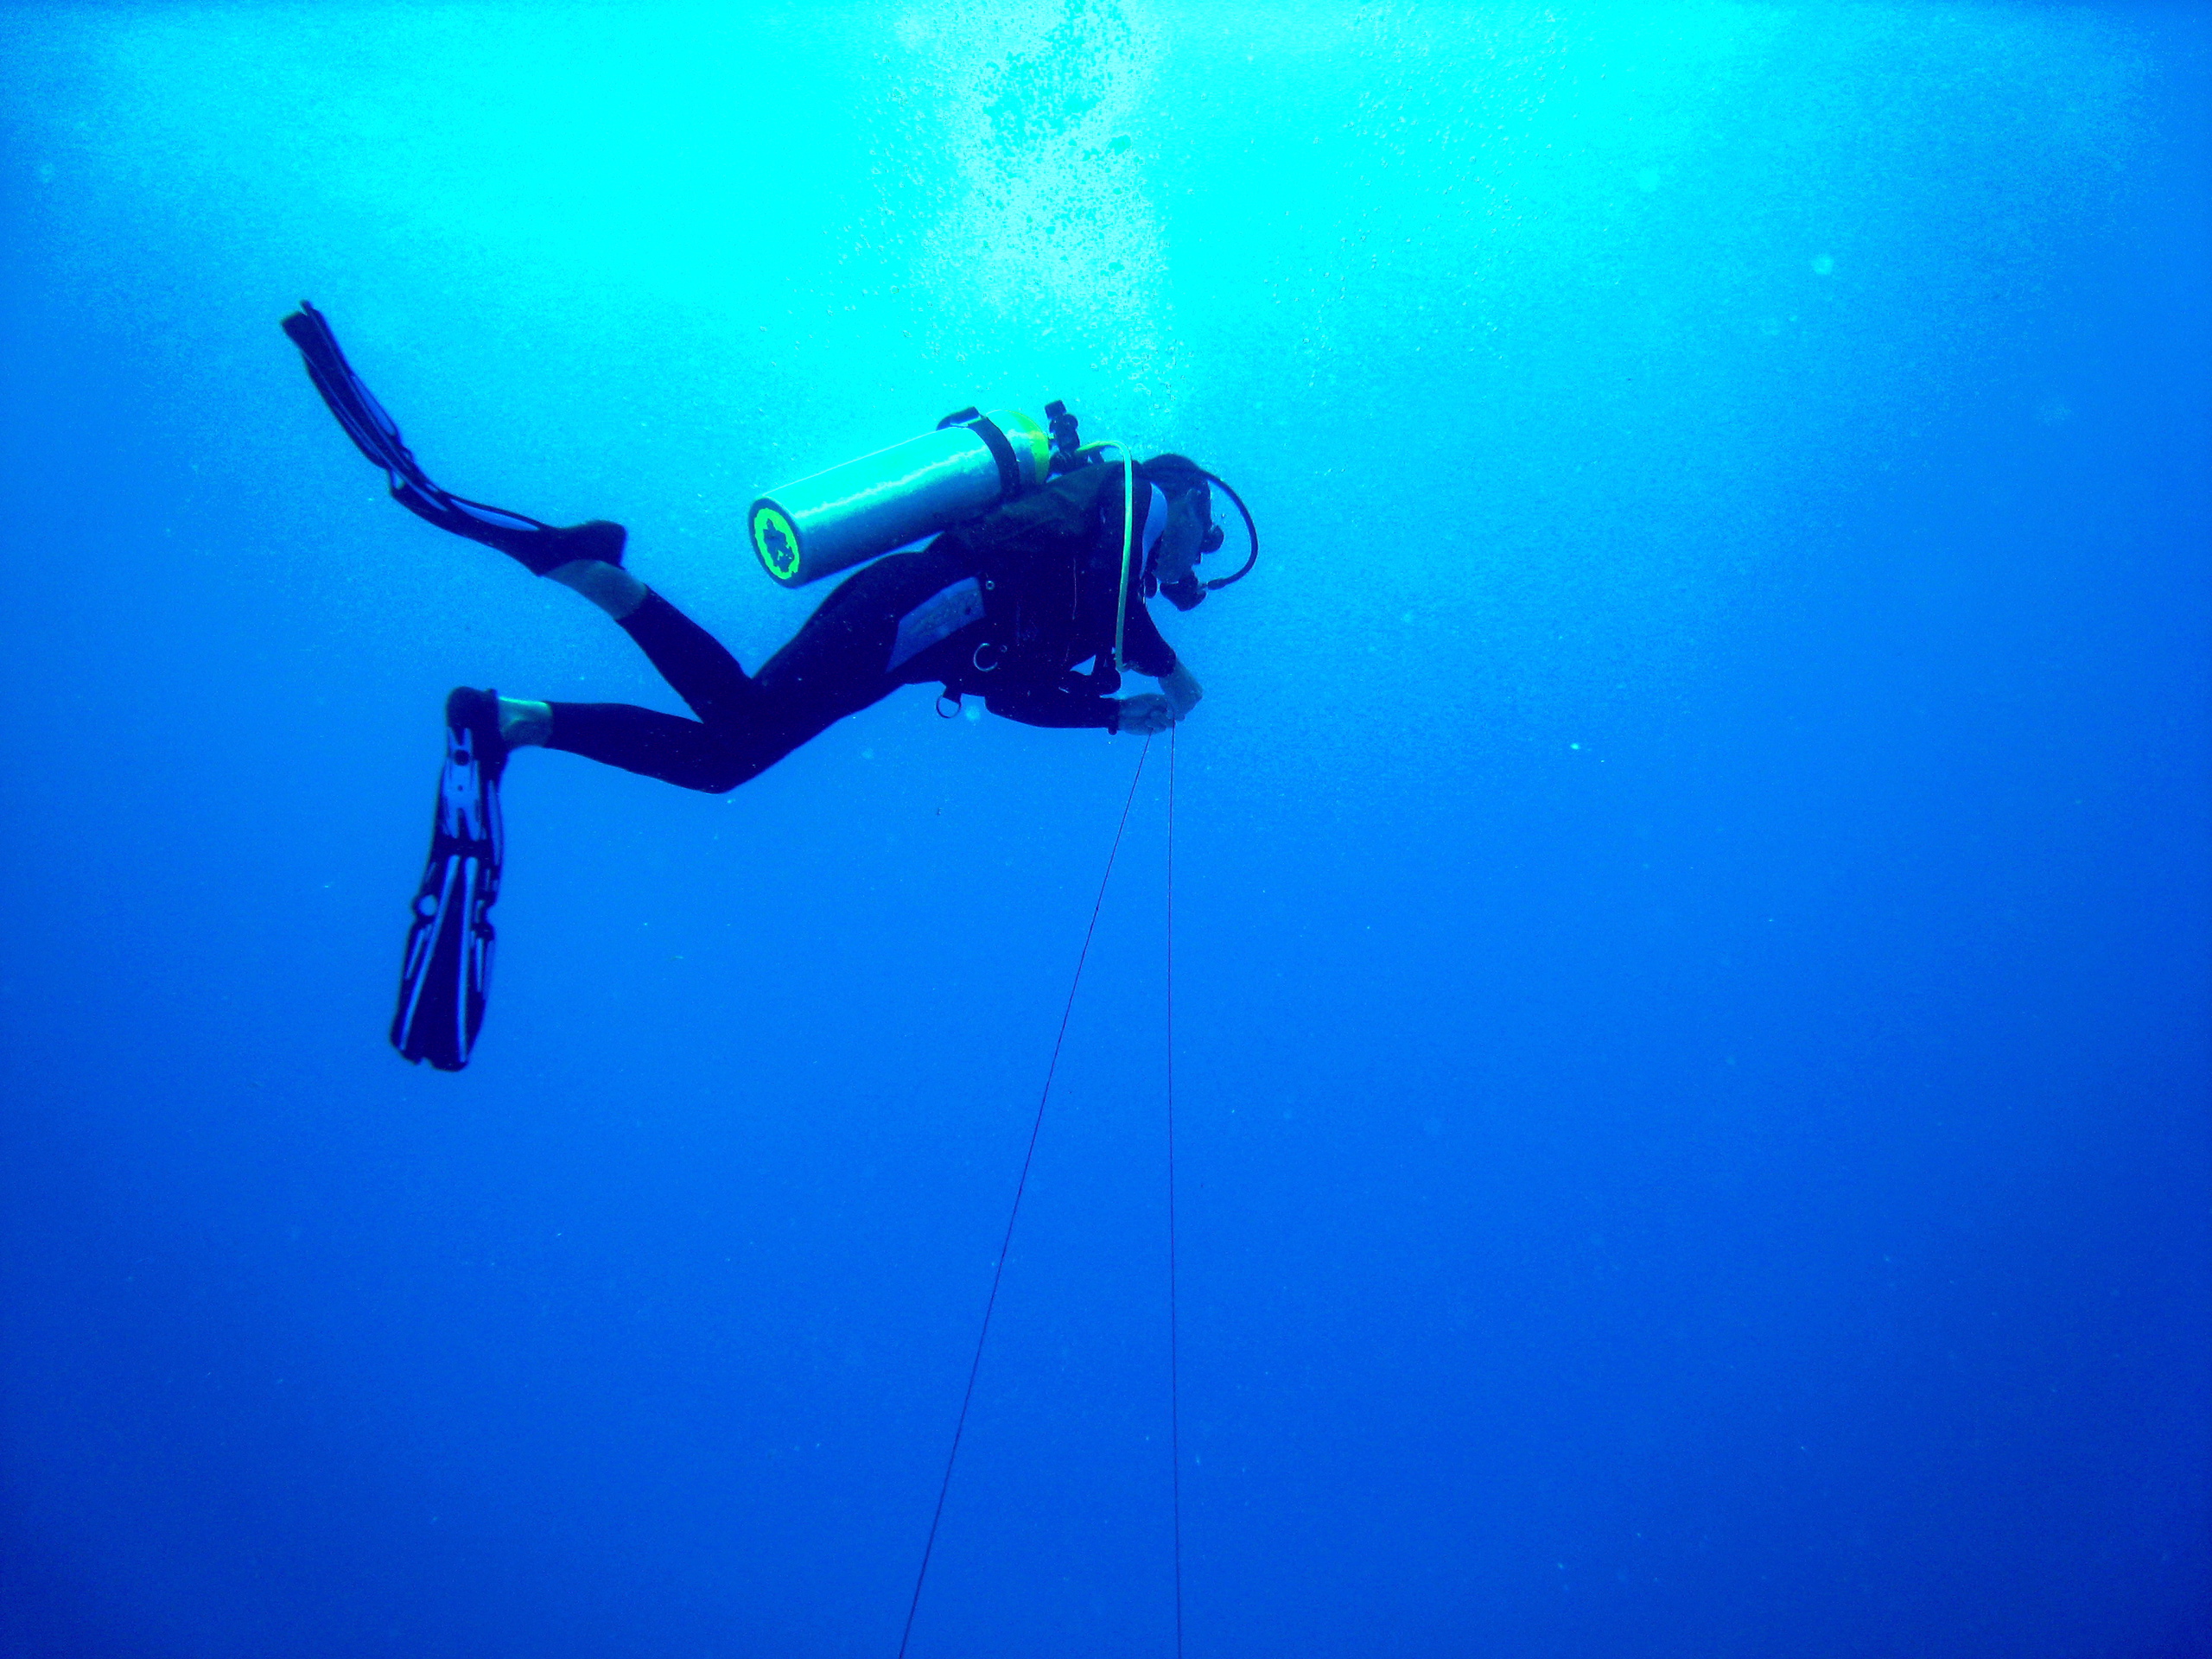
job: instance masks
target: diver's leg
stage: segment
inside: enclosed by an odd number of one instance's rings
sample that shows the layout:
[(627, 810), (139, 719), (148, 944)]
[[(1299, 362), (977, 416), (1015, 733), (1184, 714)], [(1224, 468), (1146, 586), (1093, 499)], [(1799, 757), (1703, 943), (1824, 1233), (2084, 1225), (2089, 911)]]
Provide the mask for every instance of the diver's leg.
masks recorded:
[(664, 679), (702, 722), (711, 726), (735, 727), (753, 717), (758, 695), (755, 683), (721, 643), (658, 593), (646, 588), (637, 606), (616, 619)]
[(624, 704), (557, 702), (516, 708), (512, 728), (518, 741), (531, 741), (693, 789), (720, 794), (748, 780), (842, 716), (873, 703), (894, 688), (887, 675), (861, 661), (840, 661), (818, 613), (770, 665), (786, 664), (801, 640), (810, 647), (800, 654), (814, 671), (800, 677), (750, 678), (721, 645), (657, 593), (620, 621), (700, 719), (695, 721)]
[(547, 570), (544, 574), (551, 580), (574, 589), (603, 610), (618, 623), (623, 623), (645, 601), (650, 591), (644, 583), (618, 563), (608, 562), (594, 555), (579, 556)]
[(555, 578), (594, 599), (634, 639), (662, 676), (701, 718), (692, 720), (624, 704), (550, 702), (501, 698), (499, 709), (500, 735), (512, 747), (540, 746), (558, 748), (684, 787), (721, 793), (751, 777), (787, 749), (766, 750), (758, 741), (761, 723), (750, 717), (756, 696), (753, 682), (726, 647), (660, 595), (637, 583), (635, 600), (607, 579), (636, 580), (601, 564), (574, 563), (551, 573)]
[(924, 551), (888, 556), (877, 561), (843, 582), (748, 683), (737, 743), (752, 775), (843, 719), (878, 702), (902, 684), (890, 660), (902, 616), (963, 574), (952, 556)]
[(453, 495), (429, 480), (404, 442), (398, 427), (348, 364), (324, 316), (304, 302), (300, 310), (283, 319), (282, 327), (301, 352), (308, 373), (328, 408), (365, 456), (387, 474), (391, 494), (404, 506), (432, 524), (506, 553), (541, 576), (580, 559), (620, 567), (625, 535), (621, 526), (601, 520), (559, 528), (520, 513)]
[(659, 594), (637, 583), (634, 599), (609, 578), (634, 582), (626, 572), (582, 563), (554, 571), (553, 577), (593, 598), (632, 637), (657, 670), (699, 717), (695, 721), (625, 704), (529, 702), (501, 698), (501, 734), (512, 746), (538, 745), (560, 749), (683, 786), (720, 793), (744, 782), (796, 746), (776, 738), (772, 710), (762, 710), (755, 684), (721, 643)]
[(515, 743), (533, 741), (707, 792), (724, 792), (759, 773), (838, 720), (874, 704), (899, 686), (887, 662), (900, 617), (958, 575), (944, 556), (914, 553), (879, 561), (841, 585), (756, 677), (747, 677), (725, 647), (660, 595), (652, 592), (620, 622), (699, 718), (696, 721), (623, 704), (503, 702), (503, 728)]
[(542, 745), (681, 786), (710, 793), (724, 793), (749, 779), (786, 753), (791, 746), (772, 747), (758, 742), (759, 734), (748, 734), (628, 704), (547, 702)]
[[(971, 571), (957, 555), (926, 550), (888, 556), (870, 564), (839, 585), (791, 639), (763, 665), (755, 683), (766, 695), (804, 702), (812, 688), (826, 682), (856, 683), (890, 679), (891, 658), (902, 619), (917, 606)], [(886, 695), (892, 685), (887, 683), (875, 696)]]

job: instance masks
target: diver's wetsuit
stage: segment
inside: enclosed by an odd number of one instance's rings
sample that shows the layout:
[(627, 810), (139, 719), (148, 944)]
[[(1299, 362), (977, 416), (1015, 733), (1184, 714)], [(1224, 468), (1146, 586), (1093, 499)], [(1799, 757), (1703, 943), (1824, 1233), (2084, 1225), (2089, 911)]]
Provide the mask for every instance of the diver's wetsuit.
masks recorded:
[[(835, 722), (906, 684), (939, 682), (952, 696), (980, 695), (992, 711), (1037, 725), (1118, 728), (1120, 672), (1112, 659), (1118, 626), (1126, 663), (1164, 678), (1179, 666), (1143, 606), (1150, 559), (1167, 513), (1166, 496), (1135, 467), (1137, 523), (1125, 539), (1122, 468), (1083, 465), (938, 537), (923, 550), (888, 555), (839, 584), (789, 643), (749, 677), (724, 647), (652, 589), (620, 622), (698, 718), (691, 721), (628, 705), (553, 702), (543, 740), (550, 746), (694, 789), (720, 793), (748, 779)], [(430, 850), (414, 902), (390, 1041), (404, 1058), (451, 1072), (466, 1067), (482, 1024), (496, 936), (489, 915), (499, 892), (505, 839), (498, 787), (511, 744), (502, 701), (491, 692), (460, 686), (446, 700), (446, 756), (435, 800)], [(362, 453), (385, 474), (394, 499), (432, 524), (504, 551), (541, 576), (575, 568), (580, 592), (613, 610), (639, 589), (600, 582), (598, 567), (620, 567), (627, 532), (603, 520), (564, 528), (449, 493), (430, 480), (406, 446), (398, 427), (352, 369), (323, 315), (307, 302), (283, 321), (319, 393)]]
[[(982, 558), (955, 531), (925, 550), (884, 557), (841, 583), (796, 634), (751, 677), (719, 642), (655, 591), (621, 624), (696, 715), (695, 721), (626, 704), (554, 702), (549, 746), (697, 790), (721, 793), (747, 780), (840, 719), (872, 705), (903, 685), (938, 683), (952, 696), (980, 695), (991, 712), (1037, 726), (1116, 728), (1111, 618), (1120, 582), (1119, 485), (1090, 556), (1059, 563), (1057, 585), (1069, 602), (1019, 616), (992, 603), (1004, 587), (1041, 587), (1022, 560)], [(1124, 661), (1154, 677), (1171, 674), (1178, 661), (1133, 588), (1125, 632)], [(950, 622), (950, 631), (901, 657), (900, 646)], [(1096, 656), (1101, 667), (1088, 675), (1071, 672), (1077, 662)]]
[[(901, 685), (939, 682), (951, 696), (981, 695), (993, 712), (1035, 725), (1116, 728), (1120, 677), (1110, 665), (1122, 575), (1122, 467), (1101, 463), (1076, 469), (988, 515), (941, 535), (924, 550), (886, 556), (840, 584), (786, 645), (749, 677), (726, 648), (655, 592), (620, 623), (698, 718), (691, 721), (629, 705), (553, 702), (550, 746), (694, 789), (719, 793), (737, 786), (842, 718), (872, 705)], [(580, 558), (620, 564), (626, 532), (601, 521), (563, 528), (446, 492), (423, 473), (394, 422), (353, 370), (321, 314), (306, 302), (283, 322), (321, 397), (364, 454), (386, 473), (391, 494), (412, 512), (442, 529), (504, 551), (541, 576)], [(1131, 582), (1122, 658), (1142, 672), (1164, 677), (1178, 665)], [(1148, 553), (1160, 533), (1166, 501), (1138, 469), (1135, 502), (1141, 517), (1135, 542)], [(1071, 671), (1091, 658), (1098, 664), (1086, 676)]]

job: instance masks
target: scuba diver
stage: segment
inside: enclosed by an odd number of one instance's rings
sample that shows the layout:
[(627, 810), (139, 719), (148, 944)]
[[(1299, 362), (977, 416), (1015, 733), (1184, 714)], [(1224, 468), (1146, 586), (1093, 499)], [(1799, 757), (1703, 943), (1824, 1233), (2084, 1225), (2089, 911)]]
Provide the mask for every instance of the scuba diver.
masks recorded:
[[(836, 588), (790, 640), (750, 676), (722, 645), (625, 567), (626, 529), (600, 519), (564, 527), (451, 494), (430, 480), (344, 355), (323, 315), (305, 302), (282, 322), (326, 404), (403, 505), (434, 525), (491, 547), (586, 597), (631, 635), (696, 719), (622, 704), (535, 701), (462, 686), (448, 696), (446, 748), (429, 860), (415, 904), (391, 1039), (404, 1058), (451, 1071), (465, 1066), (483, 1020), (504, 846), (498, 785), (512, 750), (554, 748), (704, 792), (729, 791), (824, 730), (907, 684), (939, 683), (939, 713), (974, 695), (993, 713), (1033, 725), (1154, 734), (1187, 717), (1204, 691), (1154, 625), (1144, 601), (1157, 591), (1183, 611), (1249, 572), (1257, 559), (1256, 529), (1234, 490), (1187, 458), (1166, 453), (1139, 462), (1120, 444), (1084, 446), (1064, 405), (1047, 404), (1051, 434), (1012, 411), (961, 410), (931, 434), (778, 491), (754, 502), (749, 522), (754, 547), (772, 576), (791, 587), (869, 561)], [(1224, 541), (1212, 517), (1211, 485), (1221, 485), (1242, 514), (1251, 550), (1234, 575), (1201, 582), (1197, 565)], [(1157, 680), (1159, 692), (1118, 696), (1124, 666)]]

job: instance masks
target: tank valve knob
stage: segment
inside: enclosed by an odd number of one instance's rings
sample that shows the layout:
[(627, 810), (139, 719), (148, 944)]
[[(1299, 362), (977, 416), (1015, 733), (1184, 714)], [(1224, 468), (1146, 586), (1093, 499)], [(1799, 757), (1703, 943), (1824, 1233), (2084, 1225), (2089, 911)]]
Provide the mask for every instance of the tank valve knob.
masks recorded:
[(1080, 443), (1077, 417), (1068, 410), (1064, 402), (1056, 400), (1046, 404), (1045, 410), (1049, 423), (1053, 454), (1048, 470), (1051, 474), (1057, 475), (1084, 464), (1077, 459)]

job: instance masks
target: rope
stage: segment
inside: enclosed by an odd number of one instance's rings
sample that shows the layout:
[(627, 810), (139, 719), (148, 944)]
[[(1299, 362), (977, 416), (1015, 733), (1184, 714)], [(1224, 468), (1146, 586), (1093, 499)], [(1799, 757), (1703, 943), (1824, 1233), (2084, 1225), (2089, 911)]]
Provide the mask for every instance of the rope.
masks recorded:
[(1171, 727), (1166, 816), (1166, 1102), (1168, 1265), (1170, 1319), (1171, 1447), (1176, 1656), (1182, 1659), (1184, 1613), (1180, 1489), (1179, 1414), (1179, 1322), (1178, 1298), (1177, 1215), (1174, 1069), (1174, 821), (1177, 747), (1174, 727)]
[(1149, 751), (1151, 737), (1147, 735), (1123, 807), (1095, 901), (1052, 1053), (1001, 1248), (995, 1263), (992, 1282), (946, 1465), (898, 1650), (899, 1659), (905, 1659), (946, 1501), (1008, 1254), (1070, 1020), (1108, 885)]

